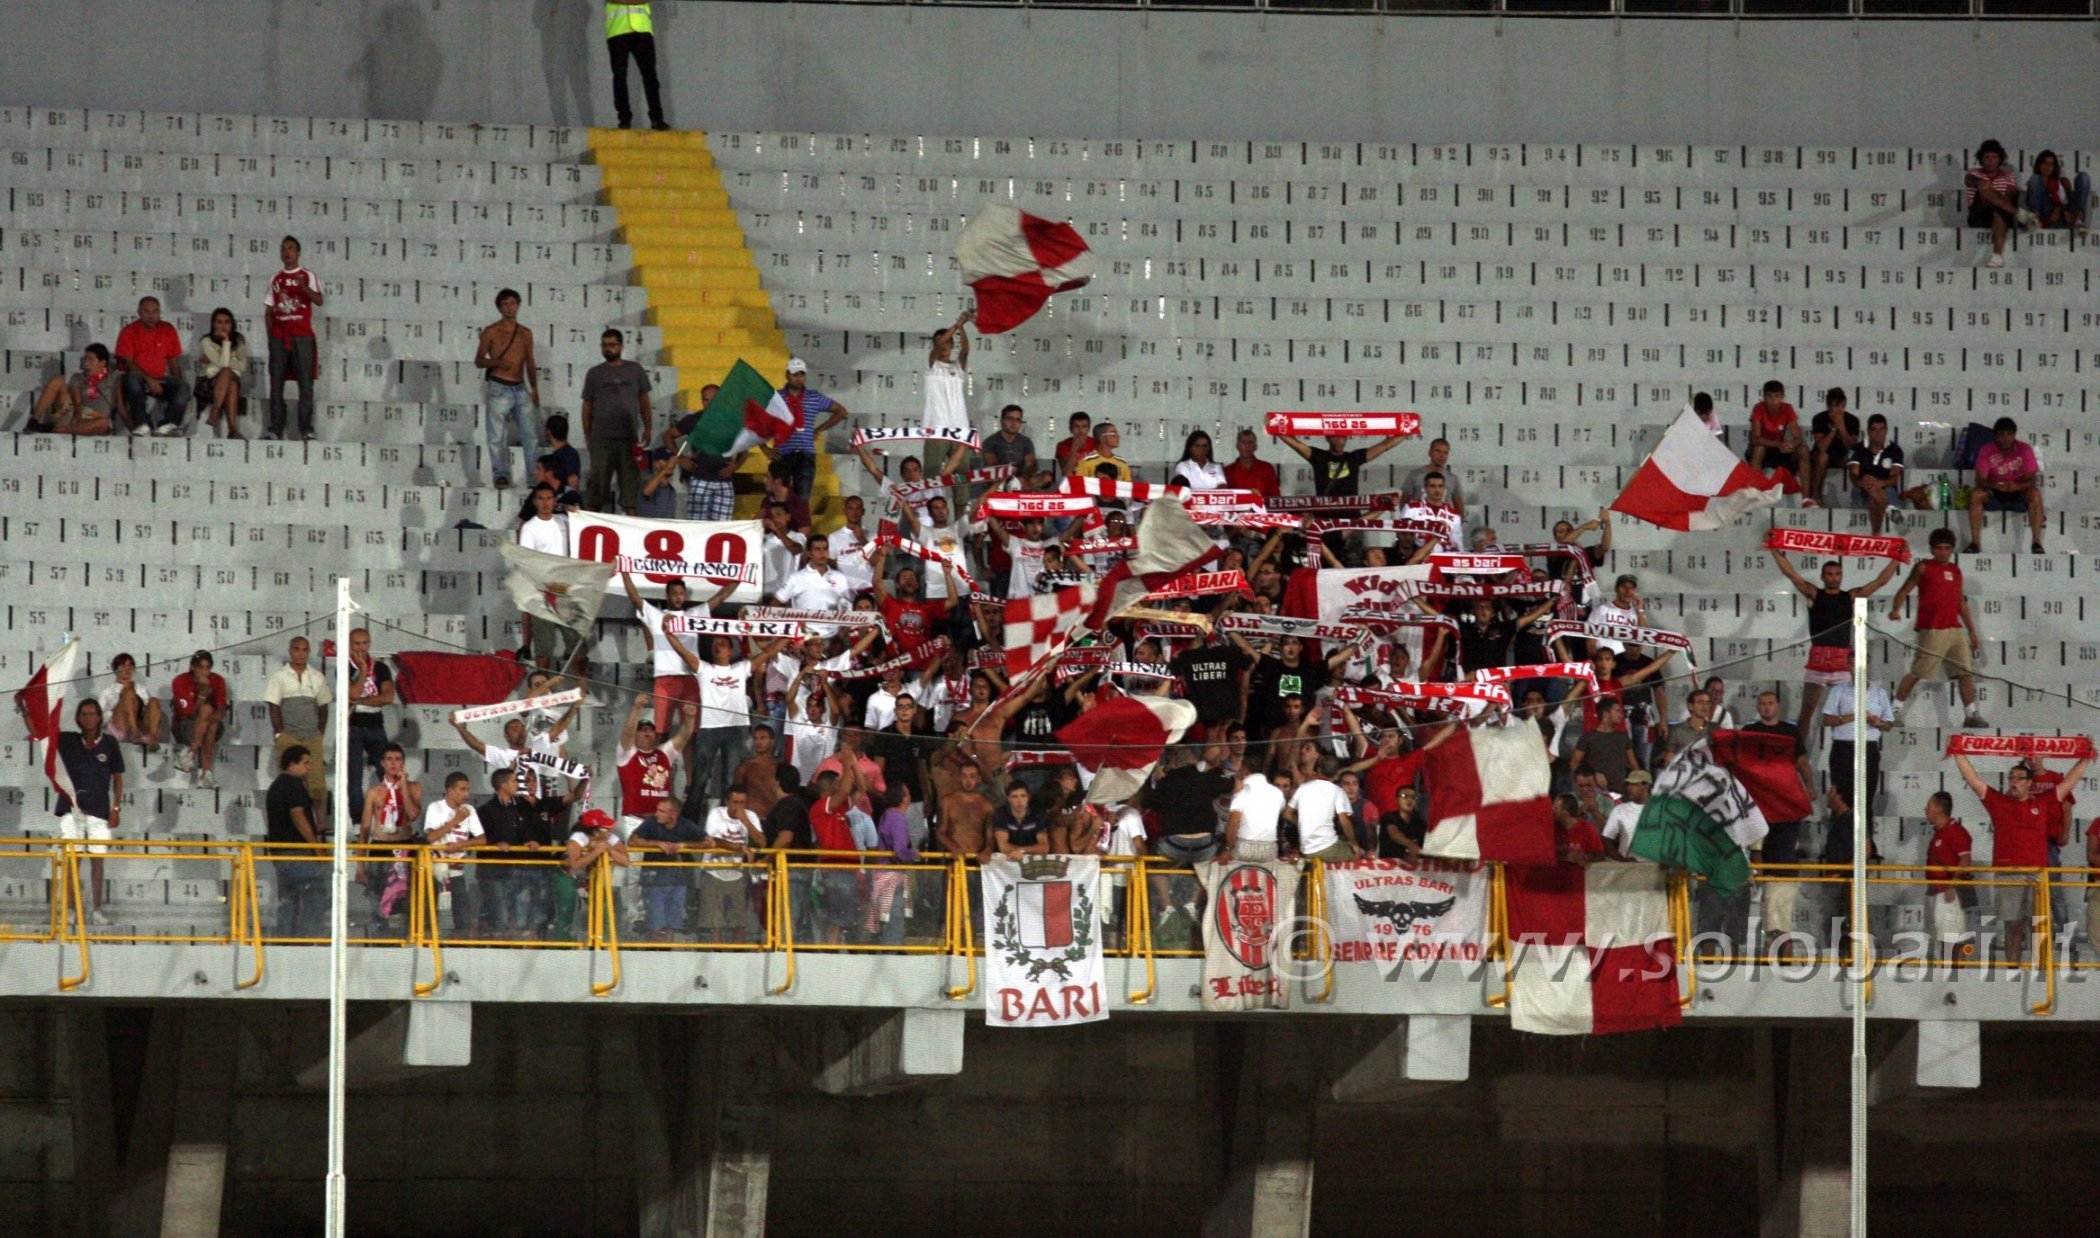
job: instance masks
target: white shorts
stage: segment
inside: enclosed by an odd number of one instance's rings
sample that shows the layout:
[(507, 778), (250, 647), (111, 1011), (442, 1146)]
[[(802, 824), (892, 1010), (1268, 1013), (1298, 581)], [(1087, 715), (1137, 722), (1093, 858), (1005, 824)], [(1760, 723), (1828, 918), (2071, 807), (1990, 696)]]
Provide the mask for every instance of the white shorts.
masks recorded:
[(1942, 943), (1958, 942), (1968, 936), (1967, 917), (1957, 894), (1951, 890), (1928, 896), (1926, 911), (1927, 927), (1933, 938)]
[[(68, 841), (90, 841), (94, 843), (105, 843), (113, 839), (113, 832), (107, 820), (86, 815), (77, 809), (57, 818), (59, 838)], [(107, 846), (91, 845), (85, 849), (91, 854), (100, 855), (108, 852)]]
[(1853, 677), (1851, 671), (1821, 671), (1810, 669), (1803, 672), (1803, 682), (1807, 684), (1831, 687), (1851, 684)]

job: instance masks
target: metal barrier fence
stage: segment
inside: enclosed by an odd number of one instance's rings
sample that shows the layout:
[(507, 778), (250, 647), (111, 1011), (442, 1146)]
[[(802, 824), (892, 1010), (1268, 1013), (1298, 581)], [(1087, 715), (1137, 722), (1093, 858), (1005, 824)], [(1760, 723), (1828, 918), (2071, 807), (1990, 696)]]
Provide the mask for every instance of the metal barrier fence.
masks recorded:
[[(449, 851), (428, 845), (370, 844), (351, 849), (352, 947), (416, 951), (412, 992), (427, 997), (444, 985), (447, 947), (584, 951), (593, 956), (591, 992), (604, 997), (620, 987), (623, 952), (754, 952), (779, 956), (778, 995), (793, 989), (799, 955), (843, 954), (949, 957), (966, 963), (965, 979), (945, 992), (960, 1001), (977, 990), (984, 913), (979, 870), (972, 858), (931, 854), (906, 864), (884, 853), (765, 851), (748, 860), (689, 846), (671, 851), (637, 843), (624, 866), (603, 854), (579, 872), (555, 849)], [(269, 948), (325, 945), (329, 867), (326, 846), (228, 841), (114, 840), (107, 843), (0, 839), (0, 869), (14, 878), (0, 904), (0, 942), (59, 943), (69, 959), (58, 986), (72, 992), (91, 980), (96, 949), (146, 943), (228, 945), (240, 952), (242, 990), (264, 981)], [(2100, 958), (2074, 959), (2050, 909), (2089, 887), (2100, 891), (2100, 868), (1964, 868), (1953, 882), (1931, 882), (1918, 866), (1873, 865), (1867, 869), (1869, 887), (1919, 889), (1962, 906), (1959, 934), (1925, 914), (1917, 932), (1865, 931), (1869, 972), (1916, 966), (1961, 971), (2039, 968), (2044, 995), (2031, 1012), (2052, 1013), (2060, 971), (2100, 969)], [(1852, 879), (1849, 865), (1761, 865), (1731, 907), (1682, 874), (1670, 883), (1670, 925), (1689, 1006), (1702, 968), (1783, 967), (1810, 962), (1854, 965), (1861, 930), (1838, 919), (1825, 932), (1796, 930), (1793, 906), (1807, 890), (1833, 889), (1842, 908)], [(1162, 941), (1159, 908), (1198, 908), (1203, 890), (1194, 870), (1144, 857), (1102, 857), (1104, 955), (1143, 964), (1143, 982), (1126, 993), (1129, 1004), (1148, 1004), (1157, 992), (1156, 960), (1202, 957), (1201, 911), (1184, 915), (1180, 932)], [(1285, 943), (1293, 958), (1314, 962), (1315, 1004), (1332, 999), (1333, 943), (1325, 906), (1324, 864), (1307, 860), (1302, 930)], [(1487, 1006), (1506, 1006), (1509, 958), (1507, 890), (1500, 867), (1492, 868), (1485, 956), (1503, 972)], [(161, 881), (186, 885), (193, 899), (158, 912), (97, 923), (105, 899)], [(2024, 907), (2031, 930), (2024, 950), (1995, 955), (1987, 922)], [(1776, 929), (1748, 913), (1785, 907)]]

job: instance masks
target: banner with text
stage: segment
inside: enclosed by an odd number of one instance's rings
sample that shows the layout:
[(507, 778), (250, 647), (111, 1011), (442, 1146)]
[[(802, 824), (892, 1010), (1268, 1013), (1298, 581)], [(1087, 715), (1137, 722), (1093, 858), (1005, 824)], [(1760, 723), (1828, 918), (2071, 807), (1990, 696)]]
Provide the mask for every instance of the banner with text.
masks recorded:
[[(568, 514), (569, 553), (572, 558), (616, 564), (622, 558), (644, 560), (661, 569), (633, 577), (640, 593), (657, 598), (673, 579), (684, 579), (696, 600), (705, 600), (730, 582), (739, 586), (726, 600), (731, 603), (757, 603), (763, 592), (761, 545), (763, 534), (759, 520), (710, 522), (654, 519), (580, 511)], [(617, 574), (605, 586), (609, 594), (625, 593)]]
[(1295, 920), (1300, 873), (1296, 864), (1281, 861), (1253, 862), (1234, 859), (1199, 863), (1195, 869), (1206, 893), (1205, 955), (1201, 994), (1205, 1011), (1281, 1010), (1290, 1008), (1289, 957), (1295, 938)]
[(985, 957), (986, 1023), (995, 1027), (1049, 1027), (1094, 1022), (1108, 1017), (1098, 908), (1099, 860), (1094, 857), (1028, 857), (1020, 861), (998, 854), (983, 864), (982, 879), (988, 923)]
[(1488, 946), (1488, 906), (1492, 879), (1488, 866), (1480, 862), (1421, 858), (1364, 860), (1325, 866), (1326, 915), (1335, 963), (1426, 964), (1444, 962), (1473, 963), (1486, 958)]

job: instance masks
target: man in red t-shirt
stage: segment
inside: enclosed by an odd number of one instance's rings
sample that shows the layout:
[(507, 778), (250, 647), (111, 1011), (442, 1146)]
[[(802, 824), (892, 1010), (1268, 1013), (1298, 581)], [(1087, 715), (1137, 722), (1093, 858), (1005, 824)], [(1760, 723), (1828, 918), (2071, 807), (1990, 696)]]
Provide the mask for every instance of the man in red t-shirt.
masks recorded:
[(1900, 723), (1905, 705), (1918, 682), (1943, 673), (1953, 676), (1966, 711), (1965, 727), (1979, 729), (1987, 725), (1977, 709), (1971, 657), (1981, 649), (1980, 633), (1965, 595), (1962, 569), (1954, 562), (1956, 539), (1951, 529), (1941, 528), (1929, 535), (1931, 558), (1915, 564), (1910, 574), (1891, 602), (1890, 619), (1901, 618), (1906, 600), (1914, 589), (1918, 597), (1914, 661), (1894, 693)]
[(1252, 429), (1241, 429), (1236, 436), (1237, 458), (1223, 467), (1228, 487), (1257, 492), (1265, 501), (1280, 494), (1280, 479), (1275, 466), (1256, 457), (1258, 439)]
[[(150, 427), (154, 435), (169, 436), (180, 432), (189, 391), (180, 371), (184, 345), (177, 328), (161, 319), (161, 307), (157, 297), (148, 296), (139, 300), (138, 319), (122, 328), (116, 340), (115, 361), (122, 374), (127, 414), (133, 435), (145, 434)], [(161, 403), (157, 425), (149, 413), (151, 400)]]
[(1925, 814), (1931, 832), (1926, 853), (1928, 889), (1926, 916), (1928, 932), (1939, 945), (1942, 957), (1951, 961), (1957, 945), (1967, 936), (1966, 914), (1955, 883), (1963, 878), (1954, 870), (1970, 866), (1974, 840), (1961, 822), (1952, 817), (1953, 800), (1949, 793), (1942, 791), (1933, 794), (1928, 801)]
[(1091, 419), (1088, 413), (1074, 412), (1069, 419), (1070, 436), (1058, 444), (1053, 454), (1060, 477), (1073, 475), (1079, 462), (1096, 451), (1097, 445), (1091, 434)]
[(314, 439), (314, 386), (317, 376), (317, 348), (312, 316), (313, 308), (326, 302), (319, 279), (300, 265), (301, 245), (297, 239), (287, 235), (280, 244), (281, 270), (271, 278), (265, 301), (269, 354), (270, 385), (266, 439), (288, 438), (284, 388), (288, 380), (299, 386), (299, 437), (308, 440)]
[[(857, 770), (848, 769), (843, 777), (839, 769), (823, 769), (816, 775), (809, 810), (813, 847), (824, 852), (853, 852), (858, 851), (847, 815), (859, 780)], [(842, 944), (847, 923), (860, 923), (858, 874), (850, 869), (823, 869), (806, 878), (814, 884), (820, 931), (824, 944)], [(790, 873), (791, 890), (798, 874)]]
[(229, 707), (229, 696), (225, 680), (212, 670), (214, 659), (208, 651), (198, 650), (191, 659), (189, 673), (177, 678), (172, 687), (174, 714), (172, 732), (176, 747), (172, 759), (178, 771), (195, 773), (195, 785), (201, 789), (217, 789), (213, 772), (215, 750)]
[[(2003, 793), (1983, 782), (1964, 753), (1953, 757), (1964, 781), (1982, 802), (1993, 826), (1992, 868), (2039, 868), (2047, 867), (2049, 831), (2073, 787), (2091, 765), (2091, 757), (2078, 761), (2053, 790), (2044, 792), (2035, 784), (2031, 768), (2024, 763), (2014, 766), (2007, 776), (2007, 791)], [(1997, 913), (2006, 936), (2006, 959), (2015, 962), (2024, 960), (2034, 909), (2032, 900), (2039, 873), (1992, 873), (1996, 888)]]
[[(928, 600), (922, 597), (922, 584), (917, 570), (906, 566), (898, 574), (894, 593), (882, 574), (882, 557), (878, 557), (875, 596), (878, 608), (899, 652), (914, 655), (923, 644), (941, 634), (948, 621), (949, 603), (944, 600)], [(941, 566), (953, 588), (954, 583), (952, 566), (943, 561)]]
[[(1761, 471), (1770, 465), (1789, 464), (1798, 478), (1806, 479), (1808, 450), (1796, 410), (1785, 400), (1785, 385), (1774, 379), (1763, 386), (1761, 402), (1751, 410), (1751, 445), (1746, 455), (1747, 463)], [(1805, 508), (1817, 506), (1812, 496), (1804, 493), (1802, 503)]]

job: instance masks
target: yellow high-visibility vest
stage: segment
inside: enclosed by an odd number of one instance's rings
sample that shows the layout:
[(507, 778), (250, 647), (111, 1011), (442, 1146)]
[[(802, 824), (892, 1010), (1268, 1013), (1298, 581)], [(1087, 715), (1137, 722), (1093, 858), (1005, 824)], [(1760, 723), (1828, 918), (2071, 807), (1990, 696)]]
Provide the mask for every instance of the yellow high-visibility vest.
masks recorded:
[(649, 34), (653, 32), (650, 4), (645, 0), (639, 3), (623, 3), (616, 0), (608, 0), (605, 13), (605, 37), (609, 40), (623, 34)]

